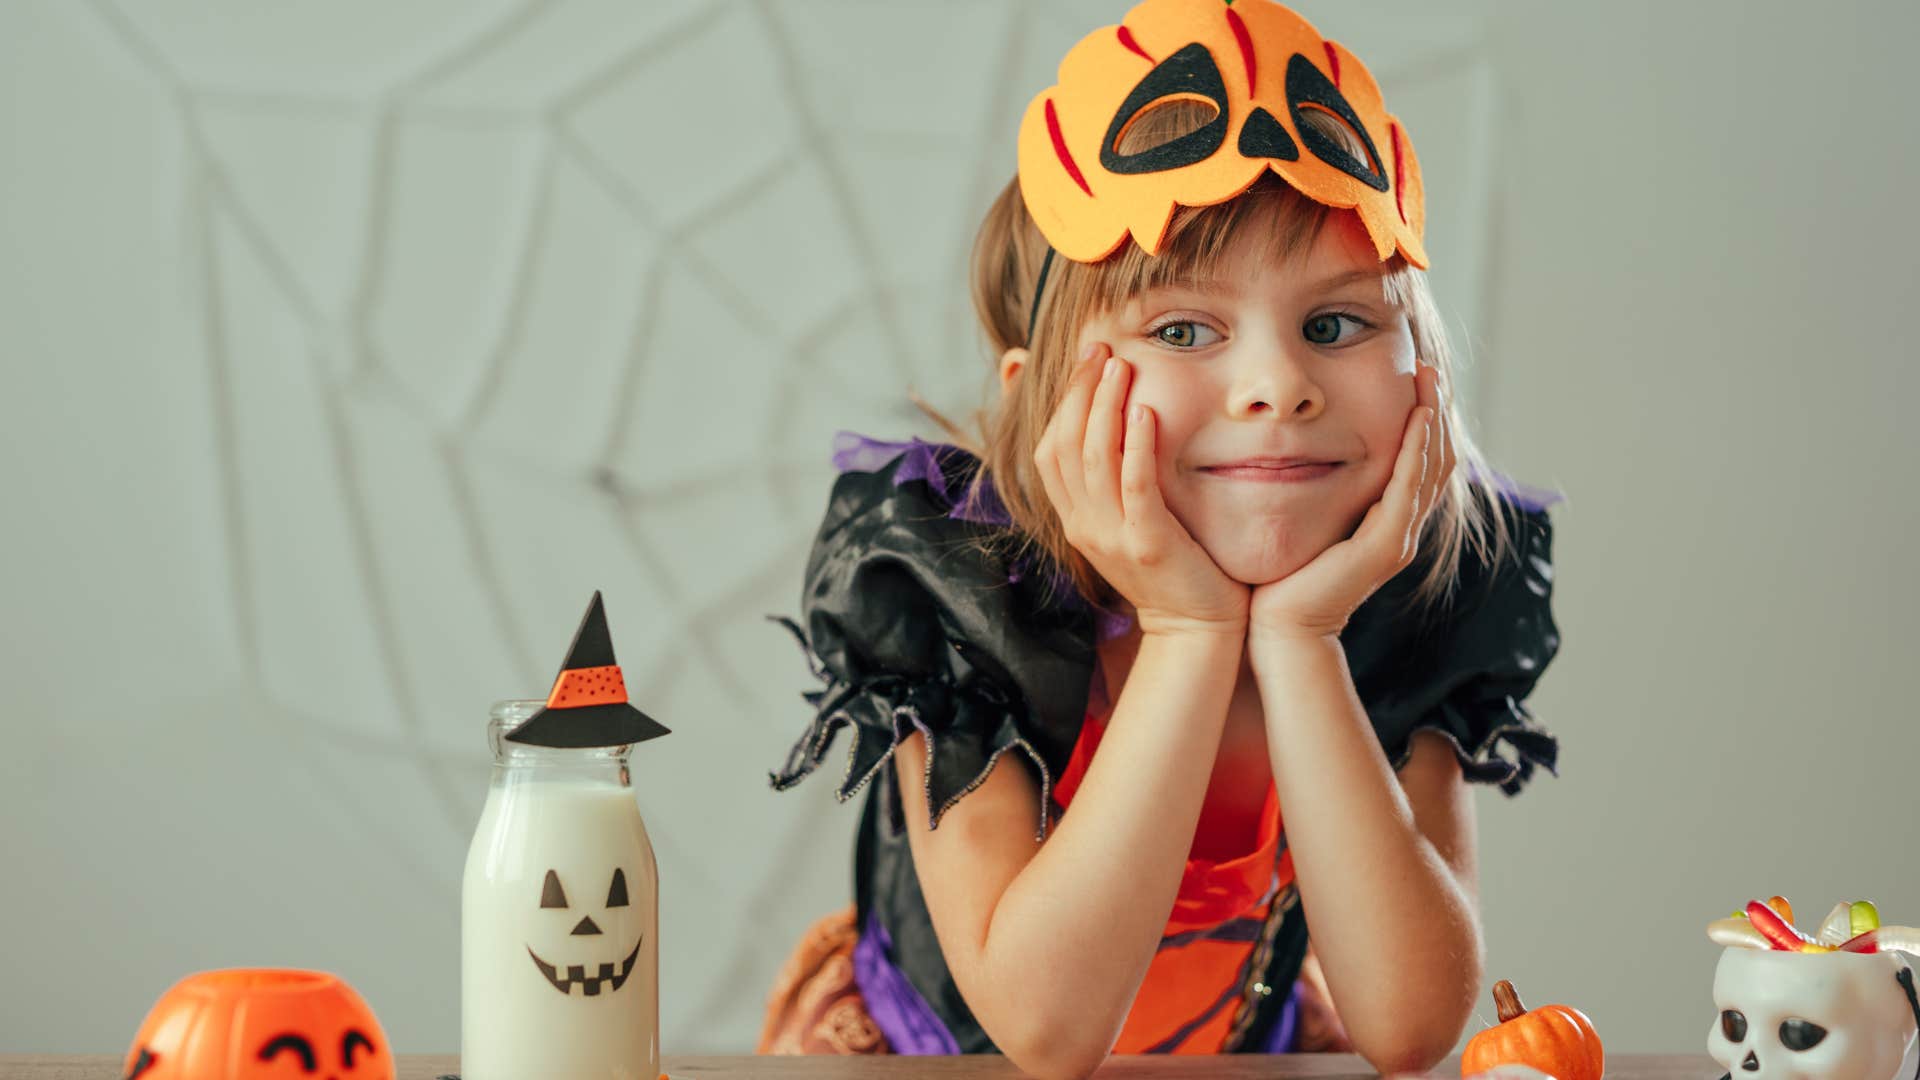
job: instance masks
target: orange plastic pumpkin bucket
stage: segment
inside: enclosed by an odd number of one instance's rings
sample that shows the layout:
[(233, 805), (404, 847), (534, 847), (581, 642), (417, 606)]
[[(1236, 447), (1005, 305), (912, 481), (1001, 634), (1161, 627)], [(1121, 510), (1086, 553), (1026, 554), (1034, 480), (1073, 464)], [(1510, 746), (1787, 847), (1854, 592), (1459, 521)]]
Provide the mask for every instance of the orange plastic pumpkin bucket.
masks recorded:
[(281, 969), (231, 969), (197, 973), (182, 980), (160, 996), (136, 1034), (122, 1071), (127, 1080), (289, 1080), (319, 1077), (335, 1080), (394, 1080), (394, 1061), (384, 1033), (368, 1004), (343, 979), (321, 972)]

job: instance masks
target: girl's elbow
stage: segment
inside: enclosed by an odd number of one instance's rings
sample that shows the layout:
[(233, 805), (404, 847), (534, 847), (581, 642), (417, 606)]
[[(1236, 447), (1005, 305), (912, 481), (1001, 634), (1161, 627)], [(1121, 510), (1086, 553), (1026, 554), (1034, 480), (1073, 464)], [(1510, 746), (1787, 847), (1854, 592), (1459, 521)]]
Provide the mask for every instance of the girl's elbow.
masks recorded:
[(1025, 1074), (1039, 1080), (1083, 1080), (1101, 1066), (1110, 1054), (1114, 1039), (1096, 1040), (1088, 1038), (1084, 1033), (1098, 1029), (1083, 1018), (1057, 1017), (1045, 1020), (1036, 1014), (1029, 1018), (1037, 1022), (1022, 1024), (1017, 1030), (1008, 1032), (1004, 1038), (989, 1031), (1002, 1053)]
[(1415, 992), (1409, 985), (1371, 999), (1372, 1006), (1347, 1025), (1355, 1050), (1384, 1075), (1426, 1072), (1442, 1061), (1455, 1049), (1472, 1019), (1483, 966), (1477, 936), (1468, 948), (1450, 952), (1432, 975), (1411, 979), (1410, 984), (1426, 988)]
[(1438, 1065), (1446, 1056), (1444, 1051), (1431, 1053), (1423, 1051), (1397, 1051), (1384, 1054), (1362, 1054), (1371, 1067), (1383, 1077), (1410, 1074), (1423, 1074)]
[(1428, 1014), (1426, 1024), (1385, 1024), (1383, 1031), (1363, 1033), (1350, 1032), (1355, 1050), (1383, 1076), (1407, 1073), (1424, 1073), (1434, 1068), (1450, 1054), (1464, 1032), (1466, 1020)]
[(1084, 1080), (1104, 1063), (1108, 1055), (1105, 1049), (1092, 1046), (1076, 1047), (1064, 1044), (1057, 1038), (1049, 1041), (1023, 1046), (1001, 1046), (1002, 1052), (1024, 1074), (1037, 1080)]

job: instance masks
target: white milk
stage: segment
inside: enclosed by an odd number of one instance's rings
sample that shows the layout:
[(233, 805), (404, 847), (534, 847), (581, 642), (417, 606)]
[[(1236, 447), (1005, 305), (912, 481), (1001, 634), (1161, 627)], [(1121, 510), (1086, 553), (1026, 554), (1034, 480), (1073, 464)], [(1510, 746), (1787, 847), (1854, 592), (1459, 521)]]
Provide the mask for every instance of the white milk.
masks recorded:
[[(655, 1080), (660, 1072), (658, 1030), (658, 885), (655, 859), (632, 788), (614, 780), (538, 775), (545, 770), (508, 768), (505, 779), (496, 774), (470, 847), (463, 878), (461, 1075), (466, 1080)], [(616, 870), (624, 876), (627, 904), (609, 906)], [(566, 906), (547, 882), (551, 870)]]

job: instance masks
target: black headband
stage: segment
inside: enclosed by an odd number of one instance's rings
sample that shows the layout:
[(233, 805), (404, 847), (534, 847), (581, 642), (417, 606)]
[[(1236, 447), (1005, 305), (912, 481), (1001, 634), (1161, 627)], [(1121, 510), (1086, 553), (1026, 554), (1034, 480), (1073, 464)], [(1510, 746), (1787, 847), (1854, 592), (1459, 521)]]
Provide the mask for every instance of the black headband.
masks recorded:
[(1038, 311), (1056, 251), (1049, 245), (1038, 275), (1031, 306), (1025, 345), (1030, 351), (1034, 346), (1033, 337)]

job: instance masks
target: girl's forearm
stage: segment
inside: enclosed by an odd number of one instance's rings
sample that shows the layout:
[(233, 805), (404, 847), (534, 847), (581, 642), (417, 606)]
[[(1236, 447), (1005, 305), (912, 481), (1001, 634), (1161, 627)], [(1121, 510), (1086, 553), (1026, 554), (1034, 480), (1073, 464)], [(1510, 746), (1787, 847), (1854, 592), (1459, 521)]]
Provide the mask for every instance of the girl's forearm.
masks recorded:
[(1094, 759), (1057, 829), (1004, 891), (992, 915), (983, 949), (983, 967), (995, 974), (997, 1001), (1011, 1004), (1035, 1039), (1052, 1040), (1073, 1075), (1097, 1065), (1117, 1037), (1161, 939), (1181, 881), (1221, 738), (1245, 640), (1239, 635), (1148, 636), (1141, 644)]
[(1482, 970), (1481, 940), (1473, 903), (1441, 855), (1419, 830), (1413, 812), (1358, 699), (1339, 640), (1329, 637), (1258, 642), (1249, 650), (1264, 709), (1272, 765), (1303, 905), (1336, 1007), (1356, 1049), (1384, 1072), (1425, 1070), (1451, 1051), (1471, 1012)]

